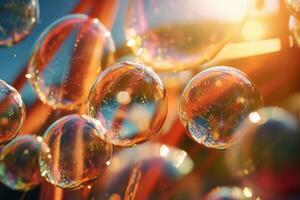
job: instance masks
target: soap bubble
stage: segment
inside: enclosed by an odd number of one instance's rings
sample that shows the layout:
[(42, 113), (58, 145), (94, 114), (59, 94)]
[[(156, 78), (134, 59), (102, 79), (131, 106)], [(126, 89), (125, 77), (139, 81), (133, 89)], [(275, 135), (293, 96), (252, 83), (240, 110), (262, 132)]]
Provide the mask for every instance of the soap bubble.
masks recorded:
[(285, 3), (292, 15), (298, 19), (299, 21), (300, 19), (300, 0), (284, 0)]
[(285, 111), (279, 108), (264, 108), (257, 111), (250, 113), (248, 118), (242, 123), (235, 136), (238, 141), (227, 153), (227, 159), (228, 165), (234, 175), (241, 178), (244, 184), (251, 187), (262, 199), (288, 199), (288, 195), (297, 194), (299, 195), (300, 187), (300, 129), (297, 120), (291, 115)]
[[(255, 200), (252, 193), (251, 189), (247, 188), (242, 189), (238, 187), (218, 187), (214, 189), (209, 193), (208, 193), (204, 199), (205, 200)], [(260, 199), (258, 198), (256, 199), (256, 200)]]
[(45, 30), (36, 42), (32, 53), (27, 75), (36, 92), (41, 100), (54, 108), (74, 109), (86, 102), (89, 89), (102, 68), (104, 68), (112, 61), (115, 48), (110, 32), (96, 19), (92, 19), (85, 15), (81, 14), (72, 14), (64, 17), (56, 21)]
[(162, 83), (158, 76), (150, 69), (140, 64), (125, 62), (121, 62), (108, 69), (98, 78), (90, 92), (88, 104), (88, 111), (89, 115), (98, 119), (107, 131), (103, 137), (106, 140), (115, 145), (124, 146), (130, 146), (144, 141), (155, 135), (157, 135), (165, 120), (167, 112), (167, 107), (166, 92)]
[(12, 189), (17, 190), (29, 190), (39, 185), (42, 179), (40, 173), (39, 165), (38, 161), (42, 138), (38, 136), (25, 135), (23, 136), (19, 136), (6, 145), (2, 150), (0, 157), (0, 181), (5, 185)]
[(250, 7), (251, 0), (184, 0), (166, 0), (162, 1), (156, 0), (129, 0), (128, 6), (125, 18), (125, 31), (127, 39), (127, 46), (131, 47), (135, 55), (139, 56), (144, 62), (156, 70), (166, 71), (176, 71), (186, 69), (206, 63), (215, 57), (218, 52), (223, 48), (241, 27)]
[[(110, 199), (109, 197), (117, 196), (124, 200), (124, 195), (129, 182), (133, 188), (137, 188), (137, 190), (133, 189), (132, 190), (136, 199), (173, 199), (175, 192), (177, 199), (180, 192), (184, 192), (187, 181), (183, 184), (185, 179), (192, 171), (194, 167), (193, 159), (184, 151), (178, 148), (169, 146), (165, 144), (151, 142), (124, 149), (116, 153), (113, 157), (110, 165), (104, 177), (103, 177), (105, 181), (98, 181), (91, 191), (90, 198), (88, 199)], [(182, 193), (185, 195), (185, 199), (190, 199), (191, 194)], [(149, 191), (147, 198), (142, 194), (145, 190)], [(133, 170), (137, 170), (138, 171), (132, 174)], [(132, 179), (138, 179), (134, 183)]]
[(39, 15), (39, 4), (38, 0), (2, 0), (0, 3), (0, 46), (11, 46), (19, 42), (27, 36), (32, 30), (38, 19)]
[(70, 115), (60, 119), (48, 128), (43, 138), (43, 143), (40, 156), (40, 166), (41, 174), (45, 177), (47, 181), (59, 187), (69, 189), (78, 189), (92, 183), (104, 173), (110, 160), (112, 152), (112, 145), (106, 143), (98, 136), (103, 129), (96, 120), (83, 115)]
[(24, 122), (26, 113), (25, 106), (18, 92), (12, 87), (2, 80), (0, 78), (0, 146), (1, 146), (15, 138), (20, 131)]
[(296, 17), (290, 16), (289, 23), (289, 29), (294, 41), (295, 41), (298, 47), (300, 47), (300, 25), (299, 21), (295, 18)]
[(182, 121), (188, 132), (188, 134), (194, 141), (210, 148), (223, 149), (229, 147), (233, 142), (232, 137), (233, 133), (241, 122), (247, 117), (250, 112), (262, 107), (262, 99), (256, 87), (248, 78), (245, 74), (238, 70), (230, 67), (212, 67), (212, 68), (202, 71), (187, 84), (181, 96), (180, 109), (180, 116)]

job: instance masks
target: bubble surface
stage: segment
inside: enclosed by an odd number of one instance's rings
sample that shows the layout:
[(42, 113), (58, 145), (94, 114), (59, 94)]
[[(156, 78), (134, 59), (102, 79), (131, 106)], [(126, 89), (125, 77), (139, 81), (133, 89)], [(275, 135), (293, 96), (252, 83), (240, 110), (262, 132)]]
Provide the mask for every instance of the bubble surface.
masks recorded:
[(69, 189), (78, 189), (89, 185), (102, 175), (107, 167), (111, 158), (112, 150), (112, 145), (105, 142), (98, 136), (100, 131), (104, 131), (103, 129), (96, 120), (84, 115), (70, 115), (60, 119), (48, 128), (43, 138), (43, 143), (40, 156), (40, 166), (41, 174), (45, 177), (47, 181), (59, 187)]
[(127, 39), (127, 46), (131, 47), (135, 55), (137, 55), (147, 64), (156, 70), (167, 71), (176, 71), (185, 69), (206, 63), (215, 57), (215, 56), (240, 28), (249, 10), (251, 0), (186, 0), (183, 4), (182, 0), (166, 0), (162, 1), (154, 0), (130, 0), (128, 6), (125, 18), (125, 31)]
[(39, 185), (42, 179), (40, 173), (39, 165), (38, 161), (42, 138), (38, 136), (27, 135), (23, 136), (19, 136), (13, 140), (3, 148), (0, 157), (0, 182), (12, 189), (17, 190), (29, 190)]
[(101, 24), (99, 20), (90, 18), (82, 14), (72, 14), (59, 19), (53, 23), (41, 34), (34, 47), (29, 64), (27, 77), (30, 81), (35, 91), (41, 100), (54, 108), (74, 109), (86, 102), (89, 91), (95, 79), (102, 69), (106, 67), (113, 59), (113, 55), (115, 48), (110, 32)]
[(221, 149), (227, 148), (229, 146), (233, 143), (232, 138), (233, 133), (241, 122), (247, 117), (250, 112), (262, 107), (262, 99), (256, 87), (248, 78), (245, 74), (238, 70), (230, 67), (213, 67), (203, 71), (194, 77), (185, 87), (181, 95), (180, 108), (180, 114), (181, 120), (186, 128), (189, 136), (198, 143), (210, 148)]
[(228, 165), (233, 174), (242, 179), (243, 184), (250, 187), (263, 199), (289, 199), (289, 195), (299, 194), (294, 192), (300, 190), (300, 157), (299, 153), (300, 149), (300, 129), (297, 120), (291, 115), (282, 109), (278, 108), (267, 107), (251, 113), (241, 125), (235, 135), (238, 141), (226, 154)]
[(284, 0), (285, 3), (292, 15), (298, 19), (299, 21), (300, 19), (300, 0)]
[(165, 120), (167, 112), (167, 102), (165, 89), (159, 77), (150, 69), (140, 64), (125, 62), (121, 62), (108, 69), (98, 78), (90, 92), (88, 104), (88, 111), (89, 115), (99, 120), (107, 131), (103, 137), (108, 141), (115, 145), (124, 146), (130, 146), (144, 141), (155, 135), (157, 135)]
[(2, 80), (0, 78), (0, 146), (5, 145), (3, 144), (7, 143), (17, 136), (21, 129), (26, 116), (25, 117), (26, 113), (25, 106), (18, 92), (12, 87)]
[(299, 48), (300, 46), (300, 23), (295, 17), (291, 16), (290, 15), (289, 24), (289, 30), (292, 36), (294, 41)]
[(208, 193), (204, 199), (205, 200), (259, 200), (259, 198), (254, 198), (252, 192), (249, 188), (244, 188), (244, 189), (237, 187), (218, 187), (214, 189), (209, 193)]
[(11, 46), (19, 42), (23, 39), (30, 34), (39, 17), (39, 4), (38, 0), (2, 0), (0, 3), (0, 46)]

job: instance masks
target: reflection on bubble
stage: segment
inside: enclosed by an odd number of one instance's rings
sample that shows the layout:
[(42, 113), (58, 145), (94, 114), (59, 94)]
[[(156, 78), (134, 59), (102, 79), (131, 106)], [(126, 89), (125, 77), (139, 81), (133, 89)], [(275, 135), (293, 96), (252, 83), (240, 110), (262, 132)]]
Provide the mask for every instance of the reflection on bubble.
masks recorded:
[[(129, 177), (135, 169), (136, 163), (138, 163), (140, 172), (134, 174), (140, 176), (138, 181), (131, 187), (136, 187), (138, 191), (135, 191), (135, 199), (163, 199), (170, 199), (170, 196), (175, 193), (178, 195), (179, 191), (174, 192), (174, 187), (178, 187), (179, 182), (187, 175), (191, 172), (194, 166), (192, 159), (188, 156), (186, 152), (180, 149), (163, 144), (155, 143), (146, 143), (130, 148), (124, 149), (113, 156), (110, 167), (105, 175), (105, 182), (101, 182), (92, 189), (91, 197), (93, 197), (97, 200), (103, 199), (107, 199), (112, 196), (117, 196), (122, 199), (124, 199), (124, 195), (128, 184), (134, 177)], [(149, 191), (147, 198), (143, 195), (145, 191)]]
[(0, 182), (12, 189), (17, 190), (29, 190), (35, 187), (40, 184), (42, 179), (40, 175), (39, 165), (38, 160), (41, 144), (42, 138), (38, 136), (25, 135), (27, 136), (19, 136), (13, 140), (3, 148), (0, 158)]
[(127, 39), (127, 46), (131, 47), (135, 55), (139, 56), (145, 63), (157, 70), (177, 71), (189, 68), (199, 64), (204, 64), (211, 60), (225, 45), (240, 28), (249, 10), (251, 0), (186, 0), (184, 3), (180, 0), (166, 0), (162, 1), (154, 0), (129, 0), (128, 6), (125, 18), (125, 31)]
[(76, 189), (89, 185), (103, 174), (110, 160), (112, 152), (112, 146), (106, 143), (98, 136), (100, 131), (104, 131), (97, 121), (86, 116), (74, 115), (70, 115), (57, 120), (45, 133), (43, 139), (43, 143), (40, 156), (40, 166), (41, 174), (45, 177), (47, 181), (61, 188)]
[(254, 198), (252, 193), (251, 189), (250, 189), (246, 187), (242, 189), (243, 188), (235, 187), (219, 187), (214, 189), (209, 193), (208, 193), (204, 199), (207, 200), (260, 200), (260, 198)]
[(284, 0), (284, 1), (292, 15), (296, 17), (299, 21), (300, 19), (300, 0)]
[(187, 84), (181, 96), (180, 109), (180, 117), (187, 130), (190, 137), (198, 143), (210, 148), (223, 149), (228, 147), (233, 143), (232, 136), (233, 133), (243, 119), (247, 117), (250, 112), (262, 107), (262, 100), (258, 91), (245, 74), (236, 69), (228, 67), (213, 67), (200, 73)]
[(38, 19), (39, 15), (39, 5), (38, 0), (2, 0), (0, 3), (0, 46), (11, 46), (19, 42), (27, 36), (32, 30)]
[(238, 141), (237, 144), (230, 149), (227, 154), (227, 158), (228, 164), (234, 175), (241, 177), (245, 185), (249, 186), (263, 199), (289, 199), (287, 196), (293, 194), (293, 191), (300, 191), (300, 157), (299, 153), (300, 149), (300, 129), (298, 123), (294, 117), (285, 111), (279, 108), (264, 108), (250, 114), (248, 118), (242, 123), (235, 135)]
[(43, 32), (35, 44), (29, 65), (27, 77), (30, 81), (39, 97), (44, 102), (55, 108), (73, 109), (86, 102), (89, 89), (90, 89), (94, 80), (102, 69), (104, 68), (112, 61), (115, 48), (110, 32), (96, 19), (92, 19), (85, 15), (79, 14), (72, 14), (64, 17), (56, 21)]
[(18, 92), (12, 87), (2, 80), (0, 78), (0, 146), (1, 146), (6, 143), (7, 143), (15, 137), (17, 136), (21, 129), (26, 116), (25, 106)]
[(298, 47), (300, 47), (300, 25), (299, 21), (295, 18), (296, 17), (290, 16), (289, 23), (289, 29), (294, 41), (295, 41)]
[(125, 62), (117, 64), (105, 71), (98, 79), (90, 92), (88, 104), (89, 115), (98, 119), (107, 131), (103, 137), (106, 140), (116, 145), (123, 146), (130, 146), (144, 141), (157, 134), (162, 126), (164, 122), (167, 112), (167, 107), (166, 92), (162, 83), (159, 78), (154, 72), (140, 64)]

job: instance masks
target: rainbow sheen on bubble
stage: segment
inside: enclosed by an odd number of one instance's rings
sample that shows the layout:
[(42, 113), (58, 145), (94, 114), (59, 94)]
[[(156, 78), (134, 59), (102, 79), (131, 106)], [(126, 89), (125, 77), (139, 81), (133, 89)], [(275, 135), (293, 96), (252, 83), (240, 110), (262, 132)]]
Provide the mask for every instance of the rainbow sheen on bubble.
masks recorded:
[(94, 85), (90, 92), (88, 104), (88, 114), (100, 121), (100, 122), (107, 131), (102, 137), (109, 142), (115, 145), (122, 146), (129, 146), (143, 142), (158, 134), (165, 120), (167, 113), (167, 102), (165, 89), (159, 77), (150, 69), (140, 64), (126, 62), (122, 62), (115, 65), (102, 73), (94, 84)]
[(134, 54), (138, 56), (147, 64), (152, 67), (157, 71), (177, 71), (186, 69), (207, 63), (214, 58), (217, 54), (230, 40), (241, 27), (249, 11), (251, 0), (187, 0), (183, 2), (182, 0), (166, 0), (162, 1), (156, 0), (129, 0), (124, 24), (127, 41), (127, 45), (132, 49)]
[(214, 189), (205, 196), (204, 200), (259, 200), (259, 198), (254, 198), (252, 193), (251, 189), (247, 188), (231, 187), (218, 187)]
[(2, 80), (0, 78), (0, 146), (1, 146), (7, 143), (17, 136), (21, 129), (24, 121), (25, 119), (26, 113), (25, 106), (17, 90), (12, 87)]
[(300, 0), (284, 0), (285, 3), (287, 7), (293, 16), (296, 17), (297, 20), (300, 20)]
[(245, 74), (238, 70), (230, 67), (213, 67), (203, 71), (194, 77), (185, 87), (181, 95), (180, 108), (180, 118), (186, 129), (189, 136), (198, 143), (210, 148), (221, 149), (227, 148), (234, 143), (232, 136), (234, 132), (243, 120), (247, 117), (250, 112), (262, 107), (262, 99), (256, 87), (248, 78)]
[(42, 138), (38, 136), (26, 135), (24, 136), (19, 136), (13, 140), (4, 147), (1, 152), (0, 159), (0, 180), (3, 184), (12, 189), (17, 190), (29, 190), (37, 186), (41, 183), (42, 179), (40, 174), (39, 163), (38, 161)]
[(112, 145), (107, 143), (98, 136), (103, 129), (96, 120), (84, 115), (77, 115), (69, 115), (58, 120), (48, 128), (43, 137), (43, 145), (41, 151), (39, 160), (41, 173), (46, 179), (49, 182), (59, 187), (67, 189), (79, 189), (92, 183), (104, 173), (110, 161), (112, 152)]
[(293, 191), (300, 191), (300, 157), (299, 153), (300, 149), (300, 129), (298, 121), (291, 114), (280, 108), (272, 107), (268, 107), (257, 110), (251, 113), (240, 126), (235, 135), (238, 142), (228, 151), (226, 156), (228, 165), (233, 174), (240, 178), (245, 186), (249, 186), (263, 199), (292, 199), (293, 195), (298, 194)]
[[(96, 185), (92, 188), (89, 199), (108, 199), (116, 196), (123, 200), (125, 196), (129, 185), (137, 189), (132, 189), (132, 195), (136, 197), (133, 199), (176, 199), (176, 195), (183, 194), (186, 200), (191, 195), (184, 193), (186, 184), (183, 184), (180, 188), (179, 186), (183, 179), (191, 173), (194, 168), (194, 163), (191, 157), (184, 150), (164, 144), (151, 142), (146, 143), (129, 148), (126, 148), (116, 153), (111, 160), (111, 164), (105, 175), (105, 182), (98, 181)], [(143, 196), (145, 190), (146, 192), (153, 183), (154, 186), (150, 192), (145, 196)]]
[(59, 19), (50, 25), (40, 36), (36, 42), (33, 50), (29, 64), (27, 77), (30, 81), (35, 91), (41, 100), (55, 109), (59, 108), (71, 110), (79, 107), (86, 102), (89, 90), (100, 71), (108, 65), (113, 59), (113, 54), (115, 50), (115, 46), (110, 33), (98, 19), (94, 19), (82, 14), (72, 14)]
[(1, 0), (0, 3), (0, 46), (11, 46), (18, 43), (30, 34), (39, 17), (39, 4), (38, 0)]

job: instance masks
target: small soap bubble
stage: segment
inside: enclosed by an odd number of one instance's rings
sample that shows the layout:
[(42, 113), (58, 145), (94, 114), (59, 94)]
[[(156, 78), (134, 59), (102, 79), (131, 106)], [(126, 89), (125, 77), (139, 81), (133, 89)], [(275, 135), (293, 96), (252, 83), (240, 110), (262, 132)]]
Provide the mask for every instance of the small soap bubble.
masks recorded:
[(39, 159), (41, 174), (45, 177), (47, 181), (59, 187), (69, 189), (77, 189), (88, 186), (101, 176), (105, 171), (111, 158), (112, 150), (112, 145), (107, 143), (99, 137), (100, 132), (105, 131), (98, 121), (87, 116), (83, 115), (76, 115), (74, 114), (61, 118), (51, 125), (45, 133), (43, 138), (43, 142)]
[(19, 94), (16, 89), (9, 85), (7, 83), (0, 79), (0, 146), (1, 146), (15, 138), (20, 131), (24, 122), (26, 113), (25, 106)]
[(248, 78), (245, 74), (238, 70), (230, 67), (212, 67), (212, 68), (202, 71), (187, 84), (182, 92), (180, 104), (180, 114), (181, 120), (186, 128), (189, 136), (198, 143), (210, 148), (221, 149), (227, 148), (229, 146), (233, 143), (232, 136), (234, 132), (242, 121), (247, 117), (249, 113), (263, 106), (262, 99), (256, 87)]
[(241, 27), (249, 11), (251, 0), (185, 0), (184, 3), (180, 0), (165, 0), (161, 1), (137, 0), (129, 0), (124, 24), (127, 41), (127, 46), (131, 48), (134, 54), (142, 59), (144, 63), (149, 65), (157, 71), (177, 71), (191, 68), (211, 61), (215, 56), (230, 40)]
[(107, 141), (115, 145), (122, 146), (131, 146), (135, 144), (143, 142), (155, 135), (157, 135), (165, 120), (167, 112), (167, 102), (165, 89), (159, 77), (150, 69), (140, 64), (125, 62), (121, 62), (108, 69), (100, 75), (90, 92), (88, 104), (88, 111), (89, 115), (99, 120), (107, 131), (103, 137)]
[(0, 46), (11, 46), (19, 42), (23, 39), (30, 34), (39, 17), (39, 4), (38, 0), (2, 0), (0, 3)]
[(115, 46), (109, 31), (101, 24), (99, 20), (90, 18), (82, 14), (72, 14), (59, 19), (52, 24), (43, 32), (35, 43), (29, 64), (27, 77), (30, 81), (35, 91), (41, 100), (55, 109), (58, 108), (72, 110), (77, 108), (86, 102), (89, 90), (93, 82), (101, 70), (107, 66), (113, 59), (113, 55), (115, 51)]
[(235, 133), (236, 141), (236, 145), (232, 146), (227, 152), (226, 158), (229, 168), (235, 176), (241, 179), (243, 184), (250, 187), (263, 199), (290, 199), (289, 195), (292, 195), (291, 191), (300, 191), (300, 157), (299, 153), (300, 149), (300, 128), (296, 118), (281, 108), (271, 107), (266, 107), (253, 112), (246, 118)]
[(0, 182), (12, 189), (17, 190), (29, 190), (37, 186), (41, 183), (42, 179), (40, 174), (39, 163), (39, 154), (41, 146), (41, 141), (37, 136), (27, 135), (19, 136), (6, 145), (3, 149), (0, 156)]

